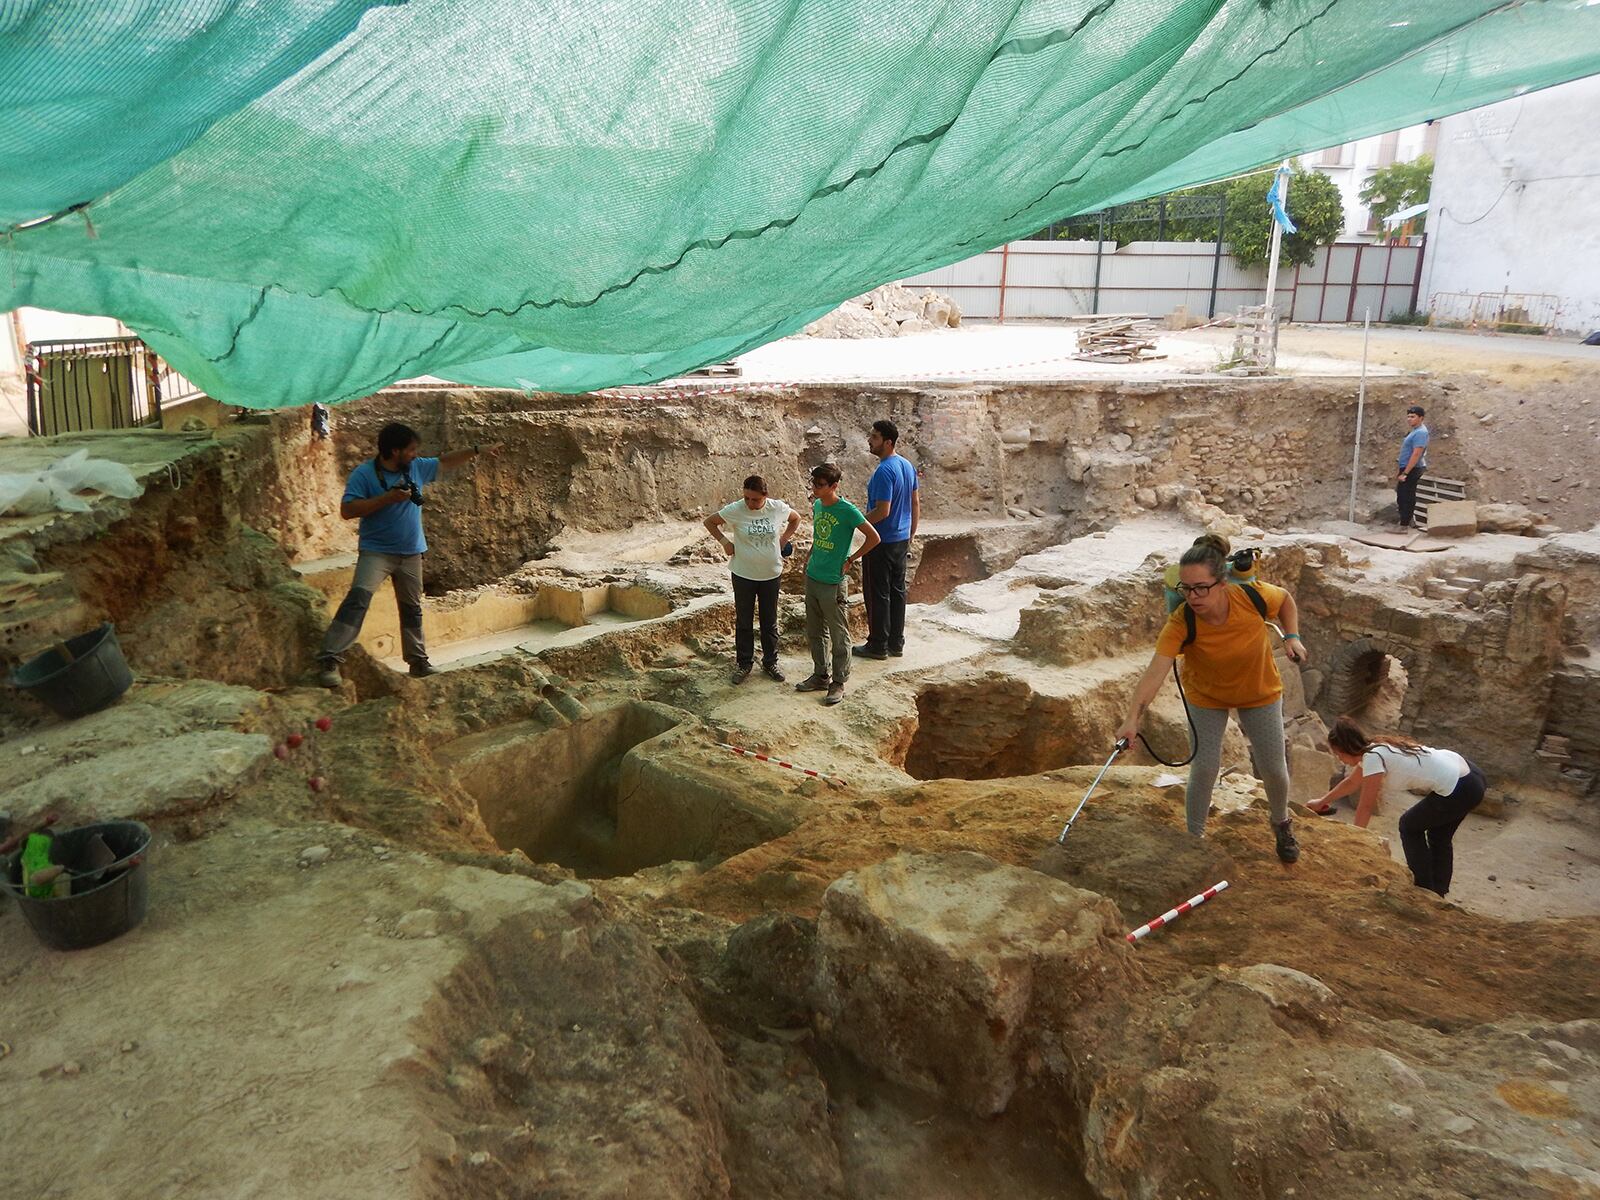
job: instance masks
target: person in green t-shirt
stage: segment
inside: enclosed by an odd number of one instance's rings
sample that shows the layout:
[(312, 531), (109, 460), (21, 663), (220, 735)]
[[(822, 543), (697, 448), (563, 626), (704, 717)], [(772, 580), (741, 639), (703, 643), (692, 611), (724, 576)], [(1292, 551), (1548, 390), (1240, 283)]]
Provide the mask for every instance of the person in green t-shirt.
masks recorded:
[[(842, 473), (834, 463), (823, 463), (811, 471), (813, 502), (813, 541), (806, 569), (805, 588), (806, 626), (813, 662), (813, 674), (795, 687), (798, 692), (825, 690), (824, 705), (836, 705), (842, 700), (851, 660), (851, 640), (846, 619), (847, 588), (846, 574), (851, 566), (880, 542), (880, 536), (857, 507), (839, 497), (838, 491)], [(864, 530), (865, 540), (859, 552), (849, 552), (856, 528)]]

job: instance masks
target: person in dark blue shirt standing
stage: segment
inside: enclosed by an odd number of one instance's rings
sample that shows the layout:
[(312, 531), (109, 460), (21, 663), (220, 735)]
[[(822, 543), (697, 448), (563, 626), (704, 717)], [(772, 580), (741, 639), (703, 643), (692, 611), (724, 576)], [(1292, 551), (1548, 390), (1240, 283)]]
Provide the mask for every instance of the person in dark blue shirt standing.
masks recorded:
[(1427, 450), (1430, 434), (1424, 422), (1425, 409), (1414, 404), (1405, 411), (1409, 431), (1402, 443), (1398, 458), (1398, 470), (1396, 490), (1399, 521), (1402, 528), (1412, 528), (1417, 489), (1427, 465)]
[(870, 629), (866, 643), (852, 648), (854, 656), (879, 660), (903, 655), (907, 590), (906, 576), (908, 552), (919, 523), (920, 509), (916, 468), (897, 452), (898, 428), (891, 420), (875, 421), (868, 438), (869, 449), (881, 460), (870, 478), (867, 491), (868, 511), (866, 515), (882, 541), (863, 558), (863, 585)]
[(361, 464), (349, 476), (340, 509), (342, 519), (360, 521), (358, 556), (351, 587), (330, 624), (318, 654), (321, 684), (330, 688), (341, 686), (340, 662), (359, 634), (373, 595), (385, 579), (392, 578), (399, 612), (403, 654), (412, 676), (422, 678), (437, 672), (428, 659), (422, 624), (422, 557), (427, 548), (422, 525), (423, 488), (436, 480), (442, 470), (453, 468), (479, 456), (478, 445), (435, 457), (420, 457), (420, 435), (401, 423), (389, 423), (379, 431), (376, 457)]

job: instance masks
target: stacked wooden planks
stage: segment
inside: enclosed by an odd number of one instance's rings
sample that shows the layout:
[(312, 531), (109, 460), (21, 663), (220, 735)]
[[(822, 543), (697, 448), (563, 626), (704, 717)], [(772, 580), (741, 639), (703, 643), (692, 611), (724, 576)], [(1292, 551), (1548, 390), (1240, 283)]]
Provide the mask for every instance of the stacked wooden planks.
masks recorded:
[(1073, 357), (1078, 360), (1114, 363), (1124, 363), (1162, 359), (1167, 355), (1154, 353), (1156, 346), (1154, 326), (1145, 317), (1128, 315), (1100, 321), (1083, 327), (1077, 334), (1078, 351)]

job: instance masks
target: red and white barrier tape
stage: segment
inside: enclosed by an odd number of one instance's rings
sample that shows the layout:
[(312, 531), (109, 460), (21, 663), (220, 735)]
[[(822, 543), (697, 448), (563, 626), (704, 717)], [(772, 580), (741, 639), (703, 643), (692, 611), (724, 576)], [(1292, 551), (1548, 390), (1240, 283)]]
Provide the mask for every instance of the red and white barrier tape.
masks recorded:
[(739, 755), (774, 764), (781, 767), (797, 771), (807, 776), (842, 785), (846, 782), (841, 778), (798, 766), (789, 762), (727, 743), (718, 743), (719, 748), (725, 749)]
[(1224, 890), (1229, 886), (1228, 881), (1224, 880), (1159, 917), (1127, 934), (1126, 939), (1130, 944), (1137, 941), (1193, 909)]

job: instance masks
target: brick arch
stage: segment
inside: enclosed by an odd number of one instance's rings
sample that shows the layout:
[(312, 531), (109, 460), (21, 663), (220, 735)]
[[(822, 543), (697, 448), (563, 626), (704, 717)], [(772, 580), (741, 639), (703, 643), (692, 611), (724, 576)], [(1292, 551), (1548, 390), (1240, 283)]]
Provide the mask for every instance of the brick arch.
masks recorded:
[[(1382, 663), (1386, 656), (1397, 660), (1414, 684), (1415, 680), (1409, 656), (1404, 650), (1384, 644), (1369, 636), (1361, 636), (1338, 647), (1333, 653), (1325, 670), (1325, 681), (1319, 697), (1325, 718), (1330, 721), (1339, 715), (1357, 711), (1369, 701), (1383, 680)], [(1407, 709), (1414, 703), (1412, 690), (1408, 688)]]

